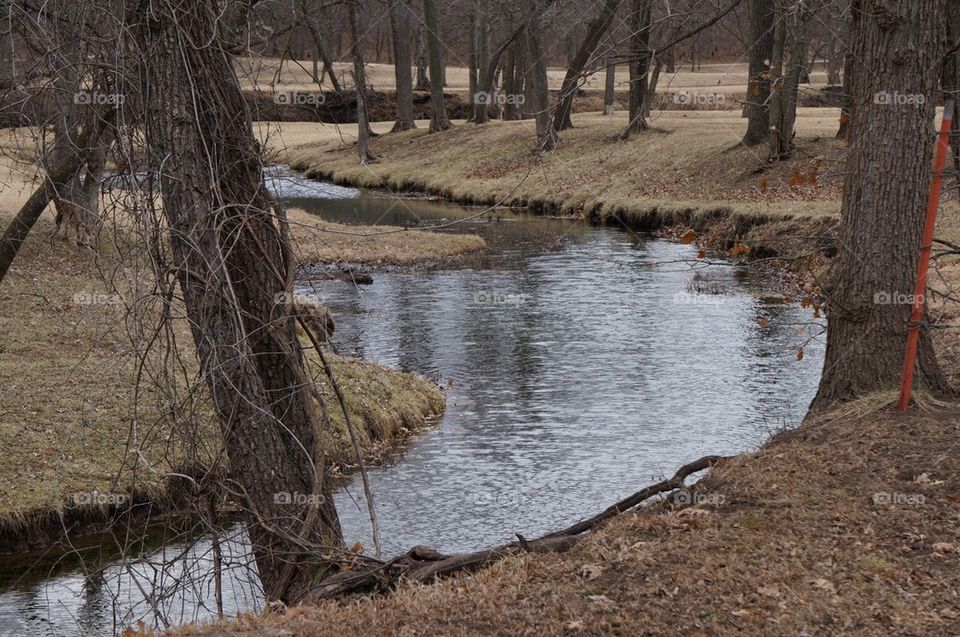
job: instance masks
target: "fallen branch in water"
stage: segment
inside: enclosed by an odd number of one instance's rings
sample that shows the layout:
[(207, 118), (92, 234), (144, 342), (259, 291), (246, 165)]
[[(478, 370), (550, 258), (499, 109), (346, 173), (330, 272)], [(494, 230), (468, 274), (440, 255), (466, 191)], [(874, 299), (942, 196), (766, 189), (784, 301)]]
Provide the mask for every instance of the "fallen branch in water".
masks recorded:
[(529, 541), (518, 533), (518, 541), (472, 553), (444, 555), (433, 549), (421, 546), (414, 547), (405, 554), (382, 564), (360, 570), (341, 572), (326, 579), (318, 586), (312, 589), (299, 600), (299, 604), (310, 604), (326, 599), (335, 599), (353, 595), (388, 591), (402, 580), (414, 582), (428, 583), (461, 572), (472, 572), (492, 562), (517, 552), (543, 553), (567, 550), (587, 532), (592, 530), (602, 523), (638, 506), (653, 496), (683, 488), (685, 481), (690, 475), (709, 468), (726, 458), (722, 456), (706, 456), (679, 468), (672, 478), (647, 487), (609, 507), (600, 513), (562, 530)]

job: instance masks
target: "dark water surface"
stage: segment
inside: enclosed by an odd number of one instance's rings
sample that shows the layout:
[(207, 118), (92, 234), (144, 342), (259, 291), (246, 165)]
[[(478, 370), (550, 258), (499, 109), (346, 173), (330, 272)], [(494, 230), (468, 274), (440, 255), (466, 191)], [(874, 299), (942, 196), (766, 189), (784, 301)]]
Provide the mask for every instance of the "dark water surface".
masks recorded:
[[(498, 212), (453, 229), (483, 234), (491, 249), (455, 268), (374, 273), (374, 284), (360, 287), (341, 281), (300, 281), (300, 290), (328, 302), (337, 323), (334, 341), (340, 352), (424, 375), (447, 389), (448, 407), (440, 427), (417, 438), (407, 452), (388, 465), (369, 470), (386, 554), (393, 554), (422, 543), (446, 551), (475, 549), (512, 539), (517, 532), (529, 537), (564, 526), (595, 512), (701, 455), (732, 453), (754, 448), (775, 430), (799, 423), (815, 390), (824, 358), (820, 343), (809, 340), (813, 314), (772, 296), (746, 269), (731, 264), (694, 268), (696, 249), (621, 230)], [(209, 572), (209, 541), (168, 544), (160, 536), (130, 552), (94, 546), (86, 561), (104, 565), (102, 577), (87, 578), (74, 558), (51, 554), (29, 569), (40, 554), (0, 562), (0, 635), (112, 634), (116, 623), (143, 617), (153, 624), (143, 593), (161, 577), (151, 562), (187, 551), (188, 559), (176, 568)], [(300, 180), (279, 169), (274, 188), (291, 203), (338, 222), (430, 227), (478, 213), (432, 201), (401, 199)], [(259, 608), (259, 595), (251, 580), (242, 529), (234, 525), (224, 597), (227, 613)], [(358, 477), (335, 496), (347, 540), (372, 550), (368, 517)], [(212, 616), (212, 578), (185, 591), (174, 587), (162, 601), (171, 624)], [(795, 356), (800, 345), (806, 350), (802, 362)]]

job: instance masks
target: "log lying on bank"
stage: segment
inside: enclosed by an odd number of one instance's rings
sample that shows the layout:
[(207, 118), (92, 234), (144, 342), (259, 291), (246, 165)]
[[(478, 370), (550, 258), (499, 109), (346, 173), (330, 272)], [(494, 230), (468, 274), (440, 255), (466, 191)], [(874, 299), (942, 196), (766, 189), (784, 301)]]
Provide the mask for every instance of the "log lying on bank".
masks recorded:
[(354, 595), (387, 592), (403, 581), (429, 583), (447, 576), (473, 571), (516, 552), (548, 553), (567, 550), (588, 532), (605, 522), (635, 508), (654, 496), (684, 488), (685, 480), (693, 474), (710, 468), (727, 457), (721, 456), (706, 456), (679, 468), (673, 477), (645, 488), (607, 508), (598, 514), (559, 531), (529, 541), (518, 533), (518, 541), (472, 553), (445, 555), (429, 547), (415, 546), (405, 554), (381, 564), (356, 570), (345, 571), (329, 577), (298, 600), (298, 604), (309, 604), (328, 599), (337, 599)]

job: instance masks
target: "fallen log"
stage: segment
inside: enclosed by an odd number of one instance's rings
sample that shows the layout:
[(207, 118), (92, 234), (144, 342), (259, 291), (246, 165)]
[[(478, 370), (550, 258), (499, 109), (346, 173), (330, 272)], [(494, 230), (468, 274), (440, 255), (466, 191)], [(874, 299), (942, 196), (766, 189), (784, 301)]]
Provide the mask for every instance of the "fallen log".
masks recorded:
[(299, 600), (298, 604), (309, 604), (328, 599), (338, 599), (353, 595), (386, 592), (394, 588), (402, 581), (429, 583), (458, 573), (473, 572), (490, 563), (519, 552), (545, 553), (566, 551), (588, 532), (605, 522), (638, 506), (656, 495), (684, 488), (684, 481), (693, 474), (710, 468), (726, 458), (722, 456), (706, 456), (683, 466), (669, 479), (647, 487), (620, 501), (597, 514), (562, 530), (529, 541), (518, 533), (518, 541), (472, 553), (445, 555), (429, 547), (415, 546), (403, 555), (380, 564), (358, 570), (344, 571), (331, 576), (309, 591)]

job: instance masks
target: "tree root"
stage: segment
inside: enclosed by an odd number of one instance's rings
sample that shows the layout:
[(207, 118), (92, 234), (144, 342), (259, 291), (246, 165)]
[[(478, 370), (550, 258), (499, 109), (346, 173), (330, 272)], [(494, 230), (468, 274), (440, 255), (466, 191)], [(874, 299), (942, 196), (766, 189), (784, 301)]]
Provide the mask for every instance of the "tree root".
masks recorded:
[(683, 488), (686, 477), (709, 468), (726, 458), (722, 456), (706, 456), (679, 468), (672, 478), (647, 487), (607, 508), (598, 514), (564, 529), (530, 541), (518, 534), (518, 541), (471, 553), (444, 555), (429, 547), (415, 546), (403, 555), (381, 564), (359, 570), (340, 572), (326, 579), (298, 600), (298, 604), (311, 604), (327, 599), (336, 599), (354, 595), (387, 592), (403, 581), (427, 583), (462, 572), (473, 572), (484, 566), (509, 555), (520, 552), (543, 553), (564, 551), (570, 548), (585, 534), (604, 522), (640, 505), (653, 496)]

